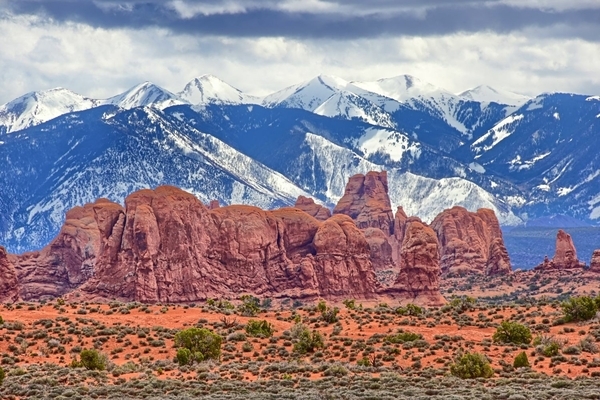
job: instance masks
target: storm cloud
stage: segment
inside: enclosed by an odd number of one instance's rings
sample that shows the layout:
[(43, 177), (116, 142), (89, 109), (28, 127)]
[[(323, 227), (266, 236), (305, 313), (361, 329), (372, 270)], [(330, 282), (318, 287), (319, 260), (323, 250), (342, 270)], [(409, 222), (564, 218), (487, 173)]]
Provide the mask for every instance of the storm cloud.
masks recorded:
[(409, 73), (423, 80), (457, 93), (482, 84), (531, 95), (554, 91), (600, 94), (600, 0), (520, 0), (246, 0), (200, 1), (182, 0), (153, 1), (75, 0), (0, 0), (0, 105), (28, 92), (62, 86), (89, 97), (106, 98), (147, 80), (174, 92), (180, 91), (188, 81), (201, 74), (210, 73), (249, 93), (264, 95), (323, 73), (339, 76), (348, 80), (371, 80)]
[(44, 16), (58, 22), (77, 22), (100, 28), (123, 28), (138, 29), (152, 27), (163, 28), (177, 34), (197, 34), (233, 37), (275, 37), (335, 39), (339, 40), (388, 36), (425, 36), (488, 31), (504, 34), (516, 32), (529, 28), (547, 28), (542, 35), (579, 38), (595, 41), (600, 39), (600, 5), (588, 2), (587, 6), (570, 8), (567, 1), (532, 2), (534, 7), (499, 0), (493, 1), (449, 1), (445, 0), (409, 1), (351, 1), (345, 2), (323, 1), (253, 1), (243, 2), (173, 1), (128, 1), (124, 2), (79, 0), (10, 0), (6, 2), (10, 14)]

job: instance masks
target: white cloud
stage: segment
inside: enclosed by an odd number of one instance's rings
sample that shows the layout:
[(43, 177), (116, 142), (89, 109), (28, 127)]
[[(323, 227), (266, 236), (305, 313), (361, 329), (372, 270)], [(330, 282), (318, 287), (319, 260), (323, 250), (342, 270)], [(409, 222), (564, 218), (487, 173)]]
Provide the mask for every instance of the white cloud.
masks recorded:
[(29, 91), (63, 86), (81, 94), (97, 98), (109, 97), (147, 79), (174, 92), (181, 90), (187, 81), (201, 74), (210, 73), (249, 93), (263, 95), (310, 78), (321, 73), (337, 75), (349, 80), (370, 80), (403, 74), (410, 74), (454, 92), (485, 84), (531, 95), (549, 91), (569, 91), (590, 94), (600, 94), (600, 44), (579, 39), (544, 39), (544, 35), (533, 31), (505, 35), (487, 32), (426, 37), (395, 37), (349, 40), (320, 40), (273, 37), (265, 38), (243, 38), (177, 35), (163, 29), (151, 28), (142, 30), (93, 28), (82, 24), (42, 22), (34, 17), (17, 17), (9, 19), (0, 19), (0, 31), (3, 35), (0, 53), (0, 105)]

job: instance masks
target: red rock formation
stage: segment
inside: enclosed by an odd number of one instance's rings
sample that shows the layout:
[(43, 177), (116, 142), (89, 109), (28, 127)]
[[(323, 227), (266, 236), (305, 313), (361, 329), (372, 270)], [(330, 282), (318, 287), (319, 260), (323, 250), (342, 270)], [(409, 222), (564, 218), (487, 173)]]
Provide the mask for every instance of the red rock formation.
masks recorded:
[(303, 211), (312, 216), (318, 220), (323, 221), (331, 217), (331, 211), (325, 207), (315, 203), (313, 199), (303, 196), (299, 196), (295, 203), (294, 207), (299, 209)]
[(0, 301), (16, 301), (19, 299), (17, 274), (13, 264), (8, 255), (4, 247), (0, 246)]
[(440, 243), (440, 255), (442, 272), (450, 274), (460, 275), (473, 273), (491, 275), (500, 275), (510, 273), (511, 269), (509, 257), (503, 241), (502, 234), (498, 221), (493, 211), (488, 209), (480, 209), (475, 213), (467, 211), (464, 207), (456, 206), (439, 214), (434, 220), (431, 225), (436, 232)]
[(57, 237), (46, 247), (40, 251), (27, 253), (13, 259), (18, 278), (20, 296), (23, 300), (53, 298), (61, 296), (81, 285), (93, 275), (97, 257), (103, 244), (99, 228), (112, 230), (115, 223), (113, 214), (123, 207), (104, 199), (100, 199), (92, 204), (88, 204), (83, 207), (76, 207), (67, 212), (66, 220)]
[(388, 238), (383, 231), (377, 228), (368, 228), (363, 230), (364, 235), (370, 248), (370, 257), (375, 271), (394, 270), (396, 269), (393, 257), (393, 249)]
[(545, 270), (568, 269), (582, 268), (586, 265), (578, 260), (576, 250), (572, 240), (571, 236), (562, 230), (557, 231), (555, 256), (549, 261), (547, 256), (542, 263), (535, 267), (536, 270)]
[(218, 200), (211, 200), (208, 207), (211, 210), (215, 209), (220, 208), (220, 205)]
[[(126, 200), (126, 211), (123, 225), (118, 223), (123, 219), (117, 218), (116, 229), (103, 231), (101, 236), (106, 244), (97, 258), (95, 273), (77, 292), (86, 299), (116, 299), (150, 302), (183, 302), (223, 296), (236, 297), (244, 293), (273, 297), (348, 297), (367, 298), (375, 295), (376, 283), (369, 256), (369, 249), (363, 234), (347, 216), (335, 216), (322, 223), (298, 209), (290, 208), (273, 211), (265, 211), (249, 206), (232, 206), (209, 210), (192, 195), (172, 187), (160, 187), (155, 190), (143, 190), (130, 195)], [(109, 231), (122, 238), (110, 240)], [(116, 252), (109, 243), (121, 243)]]
[(597, 273), (600, 273), (600, 250), (594, 250), (590, 264), (590, 266), (589, 271)]
[(394, 217), (391, 209), (391, 205), (388, 193), (387, 171), (378, 172), (370, 171), (366, 176), (361, 174), (352, 176), (346, 186), (344, 195), (333, 210), (333, 214), (344, 214), (350, 216), (356, 223), (359, 228), (364, 229), (371, 227), (380, 229), (388, 236), (393, 234)]
[[(439, 264), (438, 241), (435, 232), (417, 217), (412, 217), (407, 219), (401, 224), (402, 236), (400, 241), (399, 262), (400, 271), (393, 286), (394, 291), (401, 294), (404, 299), (414, 303), (426, 303), (432, 305), (438, 305), (446, 303), (439, 290), (439, 279), (441, 272)], [(397, 218), (395, 222), (400, 223), (401, 218)]]

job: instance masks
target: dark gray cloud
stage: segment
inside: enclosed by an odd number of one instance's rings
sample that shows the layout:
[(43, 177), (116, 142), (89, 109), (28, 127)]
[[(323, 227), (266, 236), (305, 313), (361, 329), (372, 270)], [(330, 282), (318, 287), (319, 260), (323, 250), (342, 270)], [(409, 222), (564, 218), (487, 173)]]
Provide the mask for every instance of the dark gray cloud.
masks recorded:
[[(48, 0), (44, 1), (24, 0), (7, 0), (6, 4), (11, 15), (37, 15), (51, 18), (58, 22), (76, 22), (103, 28), (128, 28), (133, 29), (153, 27), (165, 28), (176, 34), (213, 35), (236, 37), (275, 37), (349, 39), (395, 36), (426, 36), (445, 35), (460, 32), (470, 33), (488, 31), (503, 34), (534, 28), (551, 28), (536, 31), (542, 35), (550, 37), (574, 37), (597, 42), (600, 37), (600, 8), (592, 6), (569, 9), (568, 3), (555, 0), (549, 2), (561, 7), (524, 7), (518, 3), (498, 0), (478, 1), (467, 0), (455, 1), (446, 0), (402, 1), (371, 0), (367, 2), (355, 0), (345, 1), (321, 0), (313, 10), (309, 1), (305, 8), (297, 3), (289, 5), (273, 0), (219, 3), (204, 1), (159, 2), (155, 1), (96, 1)], [(181, 8), (189, 10), (189, 15), (182, 15)], [(215, 12), (203, 12), (203, 7), (210, 8)]]

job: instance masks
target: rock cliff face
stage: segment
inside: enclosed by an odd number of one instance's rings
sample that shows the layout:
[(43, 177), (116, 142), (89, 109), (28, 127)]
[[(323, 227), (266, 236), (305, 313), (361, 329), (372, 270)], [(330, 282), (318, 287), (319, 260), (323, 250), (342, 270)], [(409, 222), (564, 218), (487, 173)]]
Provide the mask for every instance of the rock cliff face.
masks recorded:
[(488, 209), (479, 209), (476, 213), (470, 212), (462, 207), (456, 206), (439, 214), (433, 221), (431, 225), (435, 231), (440, 243), (440, 255), (442, 271), (447, 274), (458, 275), (472, 274), (499, 275), (511, 273), (511, 266), (498, 221), (493, 211)]
[(24, 300), (52, 298), (58, 297), (73, 290), (85, 282), (93, 275), (96, 262), (102, 246), (102, 241), (100, 235), (101, 229), (112, 229), (113, 221), (106, 214), (113, 210), (122, 210), (122, 207), (105, 199), (100, 199), (92, 204), (88, 204), (83, 207), (75, 207), (67, 213), (65, 222), (57, 237), (46, 247), (40, 251), (27, 253), (15, 258), (13, 262), (16, 270), (19, 283), (19, 295)]
[(590, 268), (589, 269), (591, 272), (600, 273), (600, 249), (598, 250), (594, 250), (590, 264)]
[[(103, 200), (69, 211), (65, 225), (56, 239), (42, 251), (16, 257), (15, 268), (19, 282), (19, 296), (24, 299), (37, 299), (64, 296), (68, 298), (92, 300), (117, 299), (127, 301), (156, 302), (185, 302), (217, 297), (236, 297), (245, 293), (261, 296), (282, 297), (370, 298), (376, 295), (377, 286), (370, 258), (370, 249), (363, 234), (348, 216), (338, 215), (321, 222), (295, 207), (267, 212), (252, 206), (232, 206), (209, 209), (192, 195), (176, 188), (166, 186), (151, 190), (140, 190), (126, 198), (125, 207)], [(10, 265), (0, 255), (0, 273), (10, 277)]]
[(547, 256), (542, 263), (535, 267), (536, 270), (545, 270), (568, 269), (582, 268), (586, 265), (577, 259), (577, 255), (576, 250), (570, 235), (562, 230), (559, 230), (557, 233), (555, 254), (552, 260), (549, 260)]
[(331, 211), (325, 207), (315, 203), (313, 199), (303, 196), (299, 196), (295, 203), (294, 207), (299, 209), (303, 211), (317, 219), (317, 220), (324, 221), (331, 217)]
[(12, 262), (4, 247), (0, 246), (0, 301), (4, 302), (7, 301), (17, 301), (19, 297), (18, 288), (18, 281), (16, 271)]
[(383, 290), (390, 295), (399, 297), (405, 301), (439, 305), (445, 302), (439, 291), (439, 281), (440, 271), (437, 238), (433, 230), (416, 217), (407, 217), (402, 208), (398, 207), (396, 215), (392, 213), (388, 190), (387, 173), (383, 172), (370, 172), (365, 175), (356, 175), (351, 177), (346, 187), (344, 195), (334, 209), (334, 214), (344, 214), (350, 216), (363, 231), (370, 249), (371, 258), (375, 271), (395, 274), (395, 278), (390, 282), (385, 282), (386, 286)]
[(394, 291), (401, 293), (402, 297), (416, 303), (441, 304), (445, 302), (439, 291), (439, 280), (441, 272), (439, 264), (438, 243), (437, 237), (434, 231), (417, 217), (411, 217), (401, 221), (402, 217), (398, 218), (399, 211), (396, 218), (396, 226), (401, 229), (402, 235), (398, 237), (399, 243), (398, 263), (400, 271), (393, 286)]
[[(433, 230), (417, 218), (408, 218), (400, 207), (394, 218), (390, 208), (386, 173), (369, 172), (352, 178), (333, 216), (326, 218), (328, 210), (305, 198), (298, 198), (298, 207), (267, 211), (251, 206), (220, 206), (214, 201), (207, 207), (192, 195), (174, 187), (167, 186), (135, 192), (126, 198), (124, 207), (104, 199), (71, 210), (58, 236), (43, 250), (18, 256), (8, 255), (0, 248), (0, 298), (8, 301), (46, 299), (62, 296), (78, 300), (101, 300), (114, 299), (145, 302), (188, 302), (217, 297), (236, 298), (243, 294), (277, 298), (371, 298), (384, 294), (419, 303), (440, 304), (444, 302), (438, 291), (440, 270), (437, 239)], [(377, 281), (375, 272), (380, 270), (393, 271), (391, 283), (383, 288)], [(502, 250), (492, 251), (502, 259)]]
[(344, 194), (334, 209), (332, 214), (344, 214), (349, 216), (355, 221), (357, 226), (361, 229), (372, 228), (378, 228), (387, 236), (393, 234), (394, 217), (391, 209), (391, 205), (388, 193), (387, 171), (377, 172), (371, 171), (365, 175), (359, 174), (352, 176), (346, 186)]

